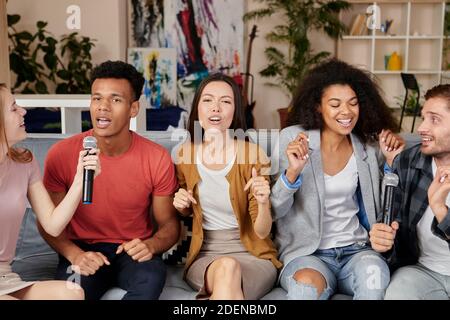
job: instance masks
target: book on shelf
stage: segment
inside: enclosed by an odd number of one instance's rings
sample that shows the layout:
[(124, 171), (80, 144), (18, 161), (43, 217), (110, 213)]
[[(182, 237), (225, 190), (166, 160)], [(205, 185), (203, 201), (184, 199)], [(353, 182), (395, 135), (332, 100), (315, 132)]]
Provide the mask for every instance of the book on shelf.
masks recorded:
[(351, 27), (349, 35), (354, 36), (367, 35), (368, 33), (368, 29), (366, 25), (367, 17), (365, 14), (357, 14), (354, 19)]

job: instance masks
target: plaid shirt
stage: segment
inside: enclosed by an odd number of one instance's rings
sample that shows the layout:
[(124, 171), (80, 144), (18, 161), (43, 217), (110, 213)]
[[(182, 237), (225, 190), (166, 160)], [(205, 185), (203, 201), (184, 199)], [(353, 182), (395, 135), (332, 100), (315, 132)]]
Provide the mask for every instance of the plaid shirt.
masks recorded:
[[(417, 225), (429, 205), (427, 192), (429, 187), (433, 180), (432, 165), (432, 157), (424, 155), (420, 152), (420, 143), (402, 152), (395, 160), (393, 166), (393, 170), (399, 177), (399, 186), (396, 191), (394, 208), (396, 215), (395, 220), (399, 221), (400, 227), (397, 233), (393, 250), (390, 253), (389, 261), (393, 269), (407, 265), (416, 264), (420, 255), (418, 242), (417, 229)], [(438, 223), (435, 217), (431, 226), (431, 233), (448, 242), (450, 251), (450, 209), (449, 212), (442, 222)]]

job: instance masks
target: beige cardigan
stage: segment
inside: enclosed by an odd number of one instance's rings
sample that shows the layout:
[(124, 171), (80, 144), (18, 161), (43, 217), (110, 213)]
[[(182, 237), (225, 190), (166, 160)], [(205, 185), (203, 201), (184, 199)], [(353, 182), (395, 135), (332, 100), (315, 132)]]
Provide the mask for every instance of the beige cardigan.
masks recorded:
[[(239, 225), (241, 241), (247, 250), (253, 255), (259, 258), (270, 260), (276, 268), (281, 268), (282, 264), (277, 258), (277, 252), (274, 245), (269, 236), (264, 239), (260, 239), (256, 234), (254, 230), (254, 225), (258, 212), (258, 205), (256, 200), (250, 190), (244, 191), (244, 187), (251, 177), (252, 167), (255, 167), (259, 174), (263, 168), (269, 169), (270, 163), (264, 151), (257, 145), (246, 141), (238, 140), (238, 144), (236, 160), (226, 178), (230, 184), (229, 195), (233, 209)], [(183, 144), (178, 152), (178, 158), (176, 162), (176, 167), (177, 175), (180, 187), (189, 190), (193, 190), (193, 194), (198, 204), (192, 204), (190, 214), (193, 214), (193, 227), (192, 238), (185, 268), (186, 271), (194, 260), (200, 251), (203, 242), (202, 211), (198, 193), (198, 184), (201, 179), (198, 172), (197, 166), (194, 161), (196, 152), (194, 152), (196, 145), (189, 143)], [(269, 181), (268, 172), (264, 176)]]

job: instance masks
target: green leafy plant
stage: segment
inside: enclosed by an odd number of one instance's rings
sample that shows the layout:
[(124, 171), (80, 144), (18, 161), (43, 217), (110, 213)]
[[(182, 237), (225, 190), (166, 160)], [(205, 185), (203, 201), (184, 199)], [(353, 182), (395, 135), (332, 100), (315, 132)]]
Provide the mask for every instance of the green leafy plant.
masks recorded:
[(78, 35), (79, 34), (75, 32), (62, 37), (61, 42), (61, 57), (67, 58), (67, 67), (58, 58), (61, 68), (56, 73), (61, 80), (57, 86), (56, 93), (90, 93), (90, 82), (89, 75), (93, 66), (91, 61), (92, 57), (90, 51), (95, 45), (89, 37), (82, 37)]
[(311, 44), (308, 36), (310, 31), (315, 30), (322, 31), (330, 37), (336, 39), (346, 32), (347, 28), (339, 19), (339, 13), (352, 7), (347, 1), (335, 0), (330, 1), (316, 0), (256, 0), (267, 5), (263, 8), (248, 12), (244, 16), (244, 20), (250, 20), (271, 17), (276, 14), (284, 16), (279, 20), (283, 22), (277, 25), (266, 37), (269, 41), (275, 44), (288, 44), (288, 55), (284, 54), (278, 47), (270, 46), (265, 49), (265, 54), (269, 64), (260, 72), (261, 76), (271, 78), (275, 81), (266, 84), (282, 88), (291, 98), (299, 83), (310, 68), (331, 55), (327, 51), (314, 52), (311, 48)]
[[(415, 91), (410, 91), (408, 95), (406, 102), (405, 111), (405, 115), (413, 116), (415, 111), (417, 100), (417, 92)], [(404, 96), (397, 96), (393, 98), (396, 100), (396, 103), (399, 107), (401, 111), (404, 101)], [(420, 97), (419, 98), (419, 106), (417, 111), (417, 115), (420, 115), (421, 110), (423, 103), (424, 98), (422, 96)]]
[[(45, 80), (51, 78), (53, 68), (56, 68), (56, 64), (52, 65), (51, 61), (56, 54), (56, 41), (45, 29), (47, 23), (42, 21), (36, 22), (37, 31), (33, 34), (27, 31), (17, 31), (14, 26), (20, 21), (20, 15), (7, 15), (8, 29), (8, 34), (10, 42), (10, 52), (9, 57), (11, 69), (17, 76), (13, 89), (15, 92), (28, 93), (39, 93), (43, 94), (48, 93), (47, 85)], [(44, 63), (47, 64), (48, 70), (44, 67)]]
[(21, 19), (20, 15), (7, 15), (8, 25), (8, 34), (10, 42), (10, 54), (9, 54), (11, 69), (17, 76), (13, 91), (17, 93), (34, 93), (49, 94), (48, 84), (53, 83), (57, 94), (75, 94), (90, 93), (89, 74), (92, 68), (90, 51), (95, 46), (94, 41), (88, 37), (82, 37), (75, 32), (68, 35), (63, 35), (59, 41), (53, 37), (51, 33), (46, 30), (47, 22), (41, 21), (36, 22), (37, 30), (33, 33), (26, 31), (18, 31), (15, 26)]

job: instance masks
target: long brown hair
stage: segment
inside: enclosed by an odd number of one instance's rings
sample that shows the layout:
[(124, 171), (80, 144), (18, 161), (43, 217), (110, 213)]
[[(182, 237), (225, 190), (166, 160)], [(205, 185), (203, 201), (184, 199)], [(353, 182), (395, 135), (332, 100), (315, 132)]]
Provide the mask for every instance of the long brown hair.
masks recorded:
[[(228, 84), (232, 89), (234, 97), (234, 101), (235, 109), (233, 119), (229, 129), (237, 130), (238, 129), (246, 130), (245, 111), (243, 106), (241, 92), (239, 87), (235, 81), (230, 77), (221, 73), (212, 73), (202, 80), (199, 86), (196, 90), (193, 100), (190, 116), (188, 122), (188, 130), (190, 134), (191, 139), (194, 139), (195, 122), (199, 120), (198, 107), (200, 101), (201, 95), (204, 89), (209, 83), (214, 82), (224, 82)], [(203, 136), (203, 129), (202, 131), (202, 138)]]
[(1, 93), (4, 92), (8, 89), (6, 85), (0, 82), (0, 144), (5, 144), (7, 148), (7, 156), (14, 161), (22, 163), (27, 163), (32, 161), (33, 157), (32, 153), (27, 149), (19, 149), (9, 146), (6, 136), (6, 132), (4, 114), (4, 110), (6, 107), (4, 94)]

